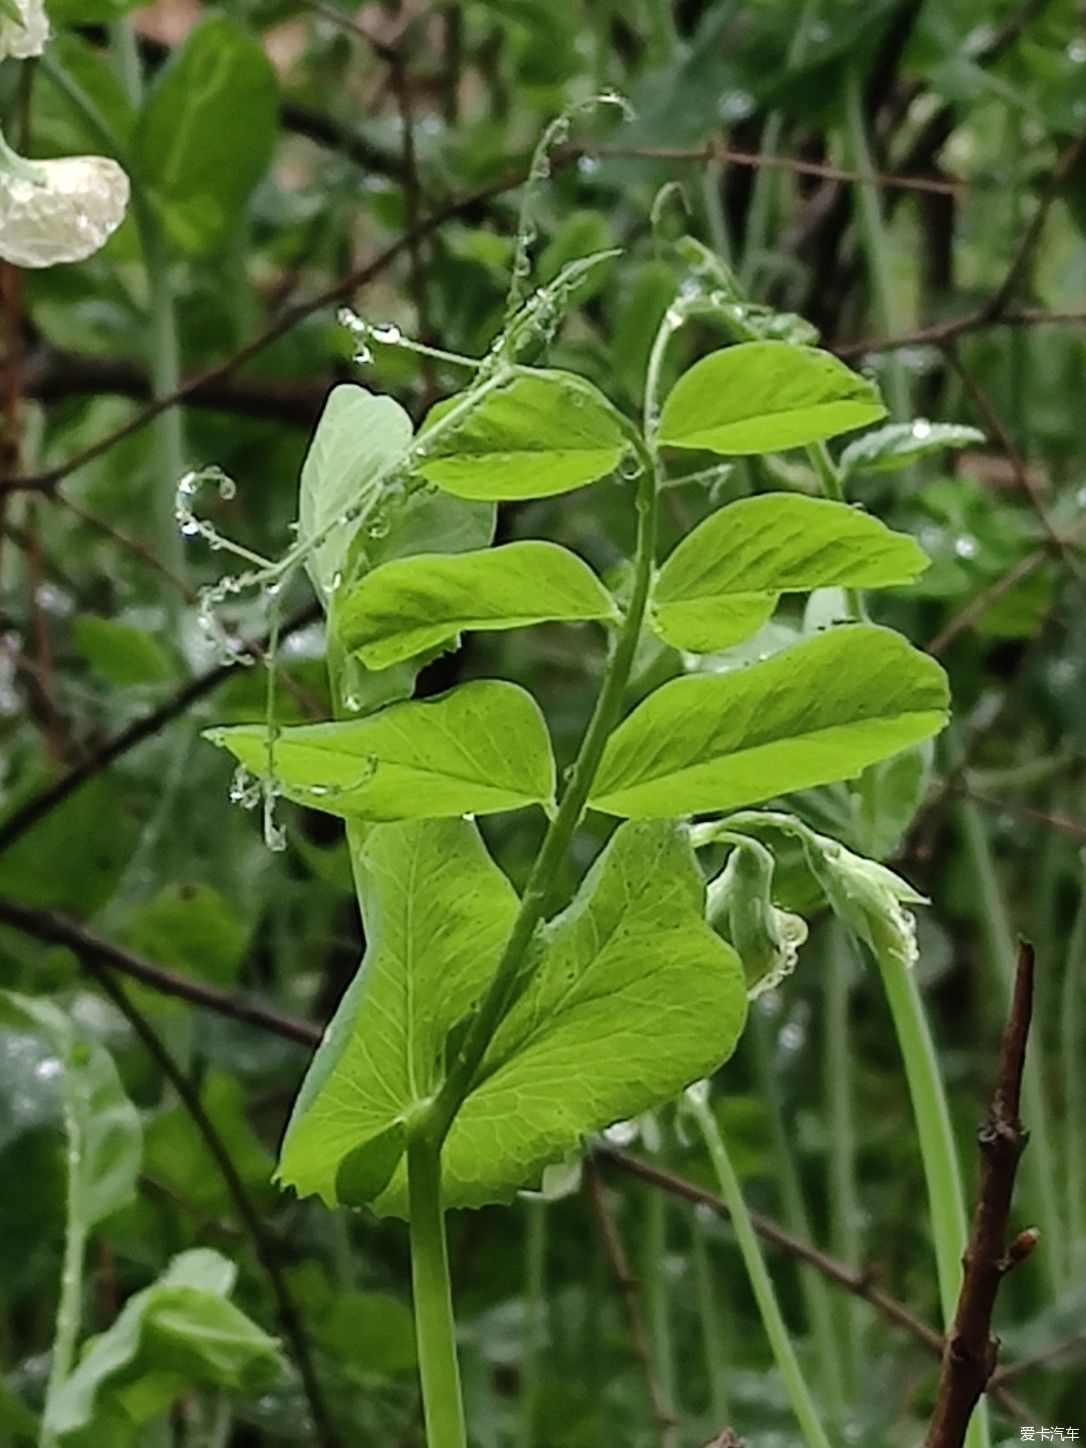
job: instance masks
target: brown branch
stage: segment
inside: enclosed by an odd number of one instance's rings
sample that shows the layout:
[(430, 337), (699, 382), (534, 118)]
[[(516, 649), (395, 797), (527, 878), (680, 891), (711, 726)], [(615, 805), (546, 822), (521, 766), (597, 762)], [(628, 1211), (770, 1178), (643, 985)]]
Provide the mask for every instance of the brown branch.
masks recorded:
[(282, 1331), (289, 1342), (309, 1409), (317, 1442), (324, 1448), (343, 1448), (342, 1439), (336, 1430), (316, 1373), (307, 1333), (279, 1258), (278, 1245), (266, 1229), (247, 1188), (235, 1166), (226, 1145), (204, 1107), (199, 1094), (141, 1010), (132, 1002), (123, 986), (96, 956), (85, 953), (81, 958), (83, 966), (124, 1017), (176, 1092), (221, 1176), (271, 1286)]
[[(74, 354), (39, 345), (25, 361), (25, 394), (45, 403), (81, 396), (116, 395), (149, 402), (153, 393), (147, 369), (138, 360), (122, 357)], [(224, 378), (209, 382), (198, 379), (186, 398), (190, 405), (308, 428), (313, 425), (328, 391), (328, 383), (270, 378)]]
[(1028, 1137), (1020, 1118), (1021, 1086), (1033, 1005), (1034, 951), (1024, 942), (1019, 949), (1012, 1004), (1002, 1040), (998, 1081), (985, 1122), (977, 1135), (982, 1159), (980, 1189), (969, 1241), (963, 1259), (963, 1280), (954, 1321), (944, 1348), (936, 1404), (924, 1448), (961, 1448), (975, 1407), (988, 1385), (995, 1369), (998, 1344), (992, 1333), (992, 1318), (1003, 1277), (1034, 1247), (1035, 1234), (1026, 1231), (1008, 1245), (1008, 1224), (1016, 1174)]
[(584, 1164), (584, 1184), (620, 1294), (633, 1349), (639, 1365), (651, 1411), (662, 1448), (666, 1448), (671, 1441), (674, 1422), (663, 1400), (657, 1379), (647, 1332), (641, 1314), (637, 1280), (631, 1270), (617, 1226), (606, 1199), (605, 1189), (592, 1160), (588, 1158)]
[(320, 1029), (239, 994), (223, 992), (204, 983), (158, 965), (103, 938), (76, 921), (55, 912), (35, 908), (0, 896), (0, 922), (44, 943), (68, 948), (82, 961), (109, 968), (156, 991), (258, 1028), (308, 1047), (316, 1047), (321, 1037)]
[(960, 317), (912, 330), (890, 338), (877, 338), (832, 344), (832, 351), (846, 361), (864, 355), (927, 345), (942, 348), (968, 333), (985, 328), (1086, 323), (1086, 309), (1059, 309), (1019, 308), (1004, 311), (996, 316), (988, 316), (983, 309), (970, 312)]
[[(813, 1268), (830, 1281), (867, 1302), (882, 1316), (908, 1333), (934, 1356), (941, 1356), (943, 1345), (942, 1336), (900, 1302), (875, 1288), (868, 1274), (849, 1267), (793, 1235), (770, 1218), (751, 1212), (755, 1232), (766, 1241)], [(722, 1198), (684, 1178), (616, 1148), (598, 1147), (594, 1153), (597, 1160), (693, 1204), (706, 1207), (726, 1220), (729, 1212)]]
[[(193, 678), (155, 709), (107, 740), (48, 787), (28, 799), (0, 824), (0, 855), (9, 848), (33, 826), (72, 795), (81, 785), (107, 768), (119, 758), (179, 717), (194, 703), (214, 691), (241, 665), (231, 661), (216, 665)], [(279, 633), (280, 641), (321, 617), (319, 606), (314, 603), (283, 625)], [(261, 655), (264, 645), (254, 642), (247, 646), (247, 652), (255, 658)]]

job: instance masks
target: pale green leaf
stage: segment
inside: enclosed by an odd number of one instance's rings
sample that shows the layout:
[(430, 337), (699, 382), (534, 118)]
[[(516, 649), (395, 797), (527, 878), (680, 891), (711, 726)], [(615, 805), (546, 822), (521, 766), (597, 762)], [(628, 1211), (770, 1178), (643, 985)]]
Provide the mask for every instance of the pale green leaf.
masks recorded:
[(871, 588), (909, 583), (926, 567), (926, 556), (912, 538), (890, 531), (879, 520), (842, 503), (776, 492), (739, 500), (711, 515), (678, 544), (662, 568), (653, 591), (651, 619), (658, 635), (673, 646), (702, 653), (728, 647), (755, 631), (770, 615), (781, 593), (834, 587)]
[(452, 555), (422, 554), (385, 564), (370, 573), (345, 597), (337, 615), (337, 628), (344, 647), (359, 654), (367, 667), (381, 669), (454, 639), (461, 631), (509, 629), (545, 621), (567, 621), (618, 618), (616, 605), (588, 566), (568, 550), (547, 541), (520, 541), (492, 549)]
[[(450, 817), (470, 813), (490, 813), (551, 801), (555, 787), (555, 769), (545, 723), (536, 703), (524, 689), (504, 681), (480, 680), (467, 683), (433, 699), (405, 701), (358, 720), (297, 726), (278, 730), (271, 744), (271, 776), (287, 797), (338, 816), (379, 820)], [(244, 725), (208, 730), (205, 737), (228, 750), (254, 774), (269, 775), (269, 738), (264, 725)]]
[[(486, 394), (436, 439), (417, 467), (422, 476), (451, 493), (468, 499), (513, 500), (564, 493), (613, 471), (629, 442), (622, 418), (595, 386), (571, 373), (520, 368), (512, 372), (508, 380)], [(429, 427), (463, 399), (439, 404), (426, 422)]]
[(984, 433), (970, 426), (929, 422), (923, 418), (909, 423), (890, 423), (851, 442), (841, 453), (840, 466), (845, 474), (860, 472), (882, 472), (903, 468), (920, 458), (942, 450), (981, 444), (985, 441)]
[[(473, 1206), (510, 1198), (518, 1188), (537, 1185), (547, 1164), (564, 1158), (594, 1131), (663, 1102), (728, 1058), (742, 1027), (746, 1006), (742, 970), (734, 953), (704, 922), (704, 883), (680, 826), (636, 823), (619, 829), (568, 909), (540, 933), (525, 963), (520, 993), (491, 1043), (479, 1079), (454, 1122), (443, 1153), (443, 1190), (448, 1206)], [(516, 909), (515, 895), (486, 854), (472, 825), (389, 825), (373, 831), (362, 855), (362, 898), (368, 942), (366, 960), (310, 1070), (284, 1143), (279, 1180), (333, 1203), (361, 1160), (363, 1189), (371, 1192), (396, 1126), (441, 1085), (447, 1038), (458, 1029), (490, 978)], [(404, 1214), (405, 1191), (402, 1161), (373, 1205), (379, 1213)]]
[[(735, 953), (705, 922), (705, 887), (684, 829), (672, 823), (638, 823), (620, 827), (568, 908), (549, 924), (526, 963), (522, 993), (498, 1030), (483, 1063), (480, 1080), (457, 1114), (443, 1151), (442, 1187), (448, 1205), (474, 1207), (509, 1199), (518, 1188), (539, 1185), (545, 1166), (563, 1159), (594, 1132), (671, 1100), (688, 1084), (711, 1073), (730, 1056), (745, 1022), (746, 998), (742, 968)], [(403, 1215), (407, 1204), (402, 1166), (375, 1210)]]
[(611, 736), (596, 781), (592, 806), (610, 814), (653, 817), (684, 815), (735, 808), (796, 790), (855, 776), (864, 768), (938, 732), (947, 721), (948, 685), (941, 667), (890, 630), (859, 624), (829, 630), (750, 667), (719, 676), (692, 676), (668, 682), (648, 697)]
[(315, 547), (306, 564), (318, 596), (325, 604), (335, 589), (337, 577), (344, 567), (358, 521), (333, 526), (352, 507), (376, 511), (382, 494), (382, 476), (405, 456), (413, 435), (410, 417), (394, 399), (373, 394), (359, 386), (346, 384), (336, 387), (327, 399), (302, 469), (299, 502), (299, 540), (311, 540), (331, 528), (327, 538)]
[(236, 1275), (230, 1262), (207, 1248), (181, 1253), (154, 1284), (131, 1297), (109, 1329), (91, 1341), (74, 1369), (51, 1400), (45, 1424), (51, 1440), (67, 1448), (134, 1448), (145, 1440), (140, 1430), (194, 1386), (202, 1384), (219, 1389), (252, 1391), (268, 1385), (280, 1374), (278, 1345), (227, 1299)]
[(665, 401), (658, 433), (660, 443), (676, 447), (707, 450), (724, 455), (742, 455), (774, 452), (808, 444), (875, 422), (886, 414), (875, 386), (852, 371), (829, 353), (780, 341), (763, 341), (738, 344), (709, 354), (682, 375)]
[(443, 1077), (443, 1045), (448, 1030), (469, 1011), (489, 982), (518, 905), (512, 886), (490, 858), (474, 824), (461, 820), (377, 826), (362, 842), (351, 839), (367, 942), (364, 960), (327, 1031), (304, 1080), (282, 1147), (277, 1180), (304, 1195), (315, 1194), (334, 1205), (340, 1165), (353, 1157), (341, 1184), (353, 1202), (379, 1194), (397, 1163), (385, 1154), (410, 1110), (434, 1091)]
[(75, 1172), (70, 1184), (71, 1202), (69, 1209), (88, 1231), (134, 1199), (142, 1155), (142, 1133), (139, 1112), (125, 1093), (113, 1059), (104, 1046), (79, 1036), (69, 1015), (47, 998), (2, 992), (0, 998), (4, 1021), (31, 1028), (43, 1036), (56, 1056), (52, 1068), (60, 1075), (69, 1172)]

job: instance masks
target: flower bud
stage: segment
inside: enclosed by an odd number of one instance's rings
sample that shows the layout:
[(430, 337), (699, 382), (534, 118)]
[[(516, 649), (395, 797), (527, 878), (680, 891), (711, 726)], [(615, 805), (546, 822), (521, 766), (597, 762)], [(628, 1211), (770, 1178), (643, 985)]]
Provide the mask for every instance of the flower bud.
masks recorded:
[(805, 832), (803, 839), (808, 864), (824, 890), (834, 912), (879, 956), (887, 956), (908, 967), (914, 966), (918, 958), (915, 918), (905, 905), (928, 903), (907, 882), (883, 865), (855, 854), (837, 842), (813, 832)]
[(771, 852), (759, 841), (752, 839), (737, 840), (723, 871), (707, 888), (707, 915), (710, 923), (730, 940), (740, 957), (746, 980), (748, 997), (752, 999), (778, 986), (795, 968), (799, 948), (807, 938), (808, 928), (803, 918), (774, 906), (771, 896), (774, 862)]

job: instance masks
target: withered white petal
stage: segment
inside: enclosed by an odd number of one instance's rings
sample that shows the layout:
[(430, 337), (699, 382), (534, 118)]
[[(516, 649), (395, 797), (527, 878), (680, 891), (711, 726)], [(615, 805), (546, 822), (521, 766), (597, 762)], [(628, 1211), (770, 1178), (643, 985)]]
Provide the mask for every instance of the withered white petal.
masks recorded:
[(32, 163), (37, 179), (9, 170), (0, 172), (0, 257), (18, 266), (38, 268), (82, 260), (99, 250), (123, 219), (129, 195), (129, 178), (114, 160), (98, 156), (80, 156)]
[(49, 23), (42, 0), (11, 0), (19, 14), (19, 21), (0, 13), (0, 60), (7, 58), (25, 59), (42, 54), (50, 33)]

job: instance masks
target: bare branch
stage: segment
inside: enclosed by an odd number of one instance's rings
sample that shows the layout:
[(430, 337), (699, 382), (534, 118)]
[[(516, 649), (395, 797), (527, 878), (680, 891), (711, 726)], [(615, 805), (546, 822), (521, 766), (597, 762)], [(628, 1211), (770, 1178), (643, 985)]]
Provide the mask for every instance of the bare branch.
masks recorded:
[(998, 1081), (989, 1111), (978, 1135), (981, 1157), (981, 1184), (969, 1241), (963, 1259), (963, 1281), (953, 1326), (945, 1344), (936, 1404), (924, 1448), (961, 1448), (976, 1405), (994, 1374), (998, 1344), (992, 1333), (992, 1320), (999, 1289), (1007, 1273), (1033, 1249), (1036, 1233), (1024, 1232), (1008, 1245), (1008, 1225), (1016, 1173), (1028, 1139), (1020, 1118), (1021, 1086), (1033, 1006), (1034, 954), (1031, 945), (1020, 945), (1012, 1004), (1002, 1040)]

